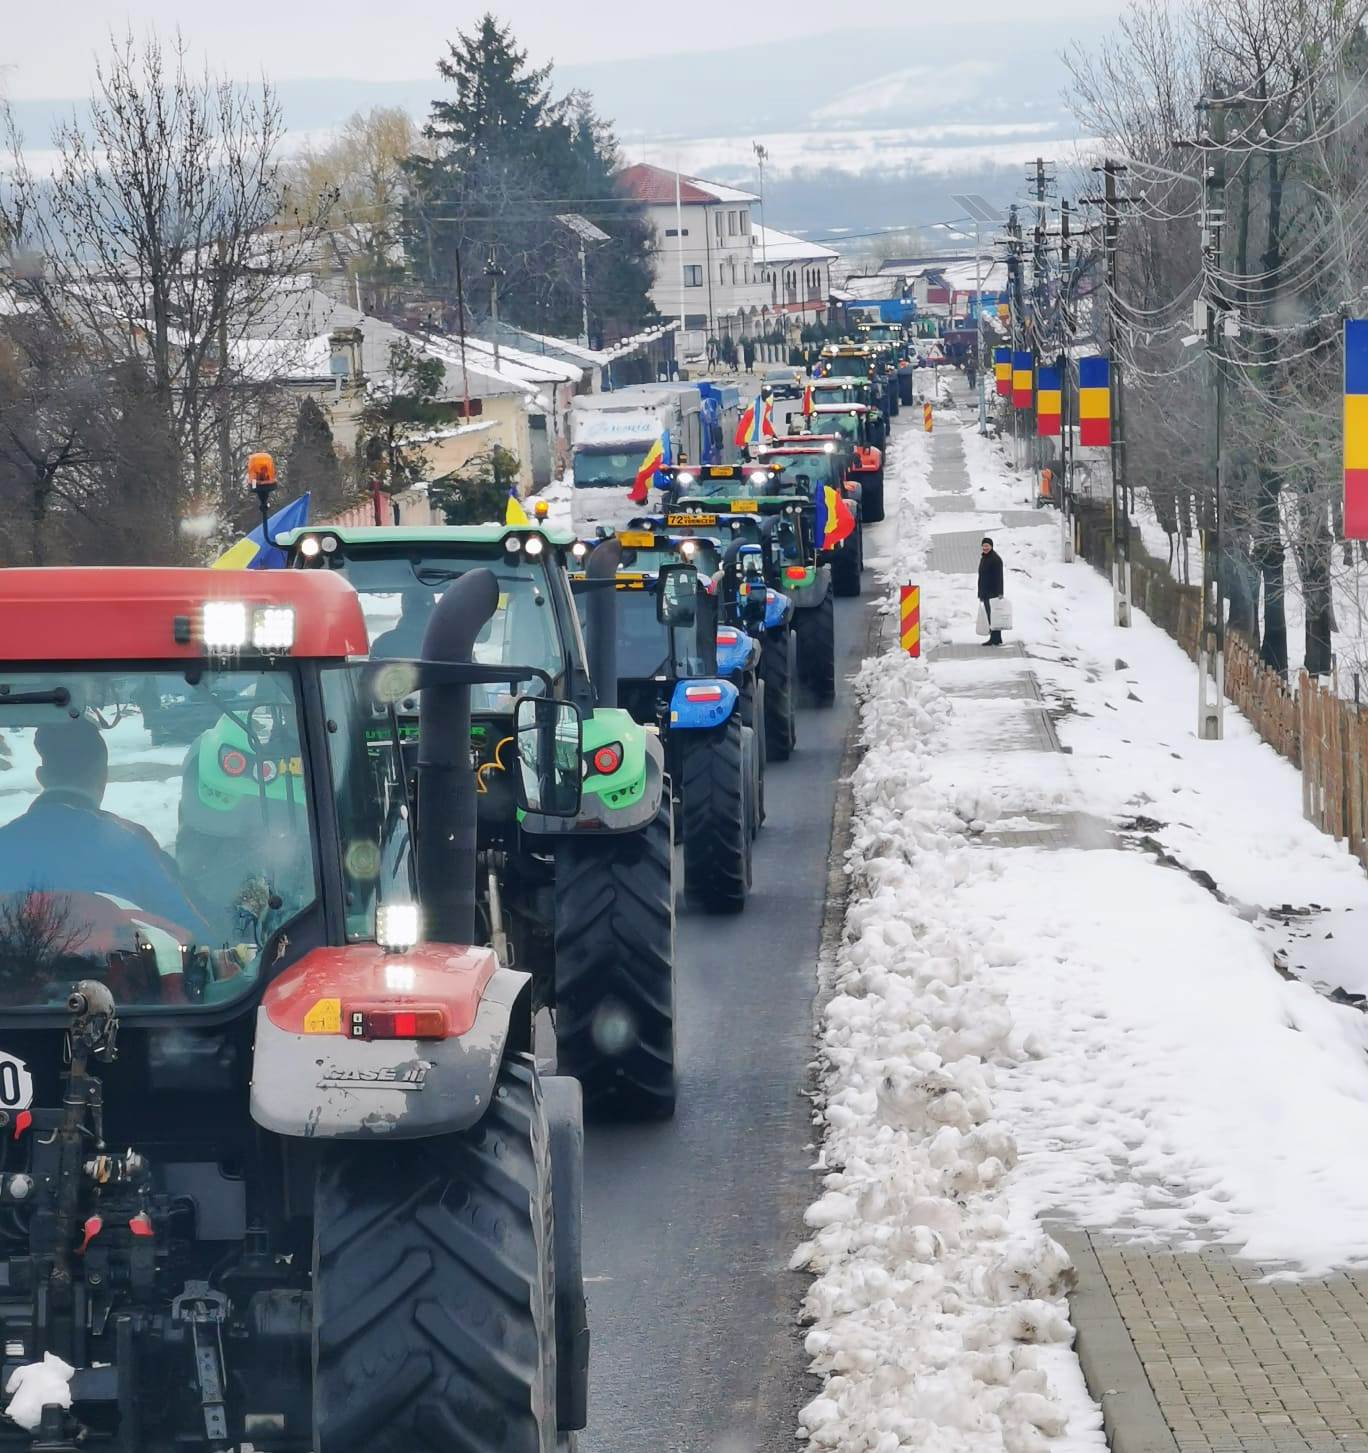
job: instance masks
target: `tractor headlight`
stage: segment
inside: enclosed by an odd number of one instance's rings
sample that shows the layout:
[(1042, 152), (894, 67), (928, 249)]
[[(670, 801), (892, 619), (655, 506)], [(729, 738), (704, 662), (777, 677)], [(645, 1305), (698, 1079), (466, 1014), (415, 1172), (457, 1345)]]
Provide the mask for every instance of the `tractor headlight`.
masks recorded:
[(760, 485), (766, 483), (767, 477), (763, 471), (754, 471), (749, 477), (749, 482), (754, 485)]
[(679, 484), (685, 486), (692, 486), (696, 481), (695, 476), (689, 472), (681, 472), (676, 477)]
[(336, 552), (339, 546), (339, 541), (336, 536), (329, 535), (322, 538), (321, 543), (321, 548), (324, 554), (331, 555)]
[(528, 536), (524, 542), (524, 550), (526, 555), (530, 557), (535, 557), (540, 555), (543, 550), (543, 542), (541, 538), (537, 536)]
[(420, 936), (420, 921), (419, 910), (416, 904), (399, 902), (377, 906), (375, 921), (376, 941), (388, 952), (402, 952), (412, 948), (418, 943)]
[(319, 556), (321, 549), (320, 540), (315, 536), (307, 536), (300, 541), (299, 548), (299, 555), (306, 560), (311, 560)]
[(577, 559), (582, 559), (588, 554), (588, 546), (582, 541), (575, 541), (571, 547), (571, 554)]
[(511, 555), (519, 553), (522, 547), (522, 543), (517, 535), (508, 535), (504, 541), (504, 548), (507, 553)]

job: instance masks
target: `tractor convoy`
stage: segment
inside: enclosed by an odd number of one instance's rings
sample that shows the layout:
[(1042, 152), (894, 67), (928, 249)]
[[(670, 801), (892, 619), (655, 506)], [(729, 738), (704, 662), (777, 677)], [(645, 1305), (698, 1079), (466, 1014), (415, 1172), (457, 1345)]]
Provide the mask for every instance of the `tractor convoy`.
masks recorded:
[[(589, 1337), (579, 1227), (584, 1115), (657, 1121), (677, 1106), (675, 920), (684, 897), (705, 914), (743, 911), (765, 843), (767, 773), (801, 754), (798, 706), (831, 707), (837, 691), (834, 596), (860, 594), (864, 527), (880, 519), (897, 361), (866, 344), (832, 351), (828, 376), (786, 390), (795, 425), (782, 437), (766, 417), (732, 463), (660, 463), (644, 499), (627, 473), (608, 520), (569, 530), (511, 503), (505, 522), (456, 527), (307, 526), (276, 539), (285, 569), (0, 570), (0, 771), (0, 1319), (6, 1399), (0, 1447), (72, 1453), (569, 1453), (587, 1420)], [(264, 521), (271, 482), (257, 472)]]

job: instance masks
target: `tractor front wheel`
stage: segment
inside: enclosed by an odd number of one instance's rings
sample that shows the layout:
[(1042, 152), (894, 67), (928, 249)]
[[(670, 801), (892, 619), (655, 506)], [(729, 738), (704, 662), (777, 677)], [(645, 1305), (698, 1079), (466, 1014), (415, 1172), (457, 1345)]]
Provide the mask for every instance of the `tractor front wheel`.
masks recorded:
[(555, 995), (559, 1072), (580, 1079), (587, 1111), (612, 1113), (625, 1118), (657, 1119), (671, 1116), (675, 1107), (673, 810), (667, 782), (656, 815), (643, 831), (592, 840), (576, 835), (561, 844), (556, 853)]
[(834, 603), (832, 592), (828, 592), (819, 605), (796, 613), (795, 620), (799, 635), (799, 667), (802, 681), (814, 705), (825, 708), (834, 704), (836, 689)]
[(315, 1190), (313, 1265), (314, 1448), (321, 1453), (444, 1453), (455, 1446), (473, 1453), (554, 1453), (557, 1443), (554, 1228), (549, 1138), (535, 1068), (527, 1055), (506, 1060), (485, 1116), (467, 1132), (424, 1140), (330, 1144), (323, 1149)]
[(684, 849), (685, 881), (688, 892), (707, 912), (736, 913), (745, 907), (750, 873), (749, 770), (743, 739), (744, 728), (738, 712), (734, 712), (723, 727), (691, 733), (683, 756), (682, 799), (685, 822)]
[(864, 479), (862, 498), (862, 517), (865, 523), (881, 523), (885, 517), (884, 490), (884, 472), (882, 466), (875, 474)]
[(787, 760), (796, 746), (797, 734), (795, 692), (797, 669), (797, 636), (791, 626), (779, 633), (767, 633), (762, 640), (761, 674), (765, 684), (764, 726), (767, 758), (777, 761)]
[(855, 530), (832, 552), (831, 569), (831, 582), (833, 593), (842, 598), (854, 598), (860, 595), (862, 586), (861, 571), (860, 531), (857, 523)]

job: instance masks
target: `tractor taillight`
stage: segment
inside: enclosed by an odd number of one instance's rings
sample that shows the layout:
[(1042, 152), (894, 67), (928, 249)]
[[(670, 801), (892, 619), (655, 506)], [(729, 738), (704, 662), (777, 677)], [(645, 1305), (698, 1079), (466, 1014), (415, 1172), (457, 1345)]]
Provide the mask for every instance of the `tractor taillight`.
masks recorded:
[(598, 747), (592, 754), (591, 760), (594, 771), (601, 775), (611, 775), (620, 768), (623, 758), (623, 749), (620, 743), (611, 743)]
[(799, 566), (794, 566), (790, 565), (785, 568), (785, 574), (786, 578), (792, 581), (800, 581), (804, 579), (806, 575), (806, 568)]
[(733, 628), (719, 628), (716, 634), (716, 645), (729, 647), (736, 645), (740, 638), (739, 632)]
[(716, 685), (690, 685), (685, 688), (685, 699), (692, 702), (716, 702), (721, 700), (723, 695), (722, 687)]
[(235, 748), (223, 747), (219, 753), (219, 764), (220, 768), (226, 776), (234, 778), (243, 776), (248, 770), (248, 760), (245, 754)]
[(368, 1040), (393, 1039), (446, 1039), (448, 1030), (445, 1011), (436, 1007), (368, 1009), (352, 1007), (349, 1012), (349, 1038)]

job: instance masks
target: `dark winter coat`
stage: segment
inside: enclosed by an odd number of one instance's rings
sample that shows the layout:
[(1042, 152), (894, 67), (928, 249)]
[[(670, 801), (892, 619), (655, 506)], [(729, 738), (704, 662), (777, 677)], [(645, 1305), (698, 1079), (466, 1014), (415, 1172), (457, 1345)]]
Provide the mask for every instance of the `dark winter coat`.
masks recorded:
[(1003, 561), (994, 548), (986, 555), (981, 556), (978, 567), (977, 598), (981, 601), (996, 599), (1003, 596)]

